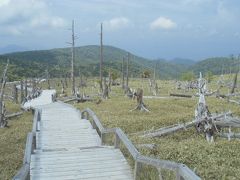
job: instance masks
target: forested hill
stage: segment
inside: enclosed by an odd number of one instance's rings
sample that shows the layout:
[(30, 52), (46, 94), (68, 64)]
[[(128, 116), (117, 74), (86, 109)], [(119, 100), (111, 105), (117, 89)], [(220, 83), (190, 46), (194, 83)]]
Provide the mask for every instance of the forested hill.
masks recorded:
[[(15, 80), (24, 77), (43, 77), (46, 73), (47, 68), (51, 77), (62, 77), (70, 74), (71, 48), (60, 48), (60, 49), (29, 51), (0, 55), (0, 73), (8, 58), (10, 59), (9, 73), (8, 74), (9, 80)], [(156, 69), (156, 78), (167, 79), (179, 78), (183, 72), (192, 71), (196, 74), (200, 72), (204, 73), (210, 71), (214, 74), (221, 74), (222, 70), (225, 74), (230, 72), (230, 65), (232, 70), (237, 67), (234, 63), (235, 61), (229, 58), (210, 58), (194, 64), (192, 61), (182, 59), (178, 59), (174, 61), (166, 61), (161, 59), (157, 60), (151, 60), (131, 54), (130, 57), (130, 77), (141, 77), (141, 74), (145, 71), (150, 71), (151, 75), (155, 66)], [(76, 47), (75, 50), (76, 55), (75, 72), (76, 76), (78, 76), (80, 71), (85, 76), (99, 76), (99, 46), (95, 45), (90, 45), (88, 46)], [(104, 75), (107, 76), (109, 69), (117, 73), (120, 78), (121, 72), (122, 60), (124, 56), (126, 62), (127, 55), (127, 51), (111, 46), (104, 46), (103, 55), (104, 53)]]
[[(42, 77), (45, 73), (46, 69), (48, 69), (51, 77), (61, 77), (65, 75), (70, 72), (71, 48), (62, 48), (60, 49), (45, 50), (33, 51), (29, 51), (14, 53), (7, 54), (0, 56), (0, 66), (1, 70), (8, 57), (11, 63), (10, 67), (9, 74), (11, 80), (21, 77)], [(131, 54), (130, 57), (130, 76), (136, 77), (140, 77), (143, 71), (149, 71), (153, 72), (153, 69), (156, 65), (156, 76), (163, 78), (174, 78), (179, 76), (182, 72), (186, 70), (185, 66), (176, 64), (162, 60), (158, 60), (154, 61), (150, 60)], [(79, 71), (86, 76), (98, 76), (99, 72), (99, 46), (93, 45), (88, 46), (78, 47), (75, 48), (76, 59), (75, 57), (76, 64), (75, 67), (76, 67), (75, 71), (76, 75), (79, 75)], [(120, 77), (121, 71), (121, 66), (123, 57), (127, 58), (127, 51), (115, 47), (109, 46), (104, 46), (103, 54), (105, 75), (106, 76), (109, 69), (118, 73)]]
[(237, 71), (238, 65), (238, 60), (227, 57), (216, 57), (214, 58), (209, 58), (205, 60), (199, 62), (191, 66), (190, 66), (189, 70), (191, 70), (195, 72), (195, 73), (200, 72), (205, 73), (209, 71), (216, 75), (219, 74), (223, 73), (226, 74)]

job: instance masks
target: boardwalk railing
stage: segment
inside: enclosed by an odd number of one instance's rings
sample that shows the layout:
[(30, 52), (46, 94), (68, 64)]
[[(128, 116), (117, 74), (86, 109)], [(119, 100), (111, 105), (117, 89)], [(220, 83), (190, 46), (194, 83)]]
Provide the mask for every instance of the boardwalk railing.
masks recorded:
[(103, 138), (104, 134), (114, 133), (115, 135), (115, 140), (114, 144), (115, 148), (119, 148), (120, 142), (122, 142), (127, 149), (128, 151), (131, 155), (135, 162), (134, 171), (134, 179), (136, 180), (140, 171), (141, 166), (139, 165), (143, 164), (152, 166), (158, 169), (170, 170), (171, 171), (175, 172), (176, 176), (176, 180), (198, 180), (202, 179), (198, 176), (190, 169), (185, 165), (180, 163), (178, 163), (171, 161), (156, 159), (149, 157), (144, 156), (139, 153), (139, 152), (128, 138), (124, 132), (119, 128), (114, 128), (108, 129), (103, 127), (100, 121), (93, 111), (91, 109), (87, 108), (81, 113), (82, 117), (89, 120), (90, 116), (92, 119), (92, 127), (96, 129), (98, 133), (101, 138), (101, 143), (103, 144), (104, 139)]
[(36, 147), (36, 133), (38, 130), (38, 124), (40, 120), (41, 116), (41, 111), (37, 109), (36, 108), (34, 115), (33, 123), (32, 132), (29, 132), (27, 138), (25, 150), (23, 162), (23, 164), (19, 171), (17, 173), (13, 178), (13, 180), (25, 180), (30, 179), (30, 165), (31, 155)]

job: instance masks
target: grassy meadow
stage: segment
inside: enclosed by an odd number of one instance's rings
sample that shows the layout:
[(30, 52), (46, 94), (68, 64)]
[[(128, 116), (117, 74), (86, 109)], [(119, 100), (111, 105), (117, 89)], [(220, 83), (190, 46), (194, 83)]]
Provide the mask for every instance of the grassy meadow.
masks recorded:
[[(150, 111), (150, 113), (136, 111), (130, 112), (136, 105), (136, 101), (130, 99), (123, 95), (123, 91), (120, 86), (114, 86), (110, 95), (110, 99), (104, 100), (98, 105), (94, 102), (74, 103), (74, 106), (82, 110), (88, 107), (92, 109), (100, 119), (104, 126), (109, 128), (114, 127), (120, 127), (128, 136), (136, 146), (139, 144), (155, 144), (156, 148), (152, 150), (145, 148), (139, 148), (139, 150), (142, 154), (162, 159), (174, 161), (185, 164), (195, 171), (202, 179), (238, 179), (240, 176), (240, 158), (238, 154), (240, 147), (240, 140), (234, 140), (228, 141), (225, 139), (215, 137), (215, 142), (210, 144), (206, 141), (203, 134), (198, 134), (193, 128), (160, 138), (144, 138), (136, 136), (134, 133), (158, 128), (183, 122), (188, 122), (194, 118), (194, 111), (198, 101), (198, 97), (188, 98), (179, 98), (169, 97), (169, 92), (178, 93), (183, 93), (183, 90), (176, 90), (174, 81), (158, 81), (159, 89), (159, 96), (166, 97), (161, 99), (144, 99), (144, 101)], [(223, 99), (218, 99), (214, 97), (206, 97), (207, 103), (211, 112), (225, 112), (231, 110), (235, 116), (240, 116), (239, 105), (232, 104)], [(148, 88), (148, 80), (134, 79), (129, 82), (131, 88), (137, 88), (139, 87), (144, 89), (144, 95), (152, 95)], [(217, 87), (217, 77), (209, 85), (209, 89), (215, 90)], [(229, 89), (225, 88), (221, 88), (220, 93), (227, 93)], [(195, 94), (197, 90), (191, 90), (188, 94)], [(79, 91), (89, 92), (88, 88)]]
[[(8, 121), (8, 127), (4, 128), (0, 128), (0, 179), (3, 180), (7, 180), (12, 178), (22, 166), (23, 156), (24, 156), (25, 146), (27, 135), (27, 133), (31, 131), (32, 125), (32, 120), (33, 116), (32, 116), (31, 112), (25, 112), (24, 114), (18, 117), (12, 118), (12, 119)], [(6, 108), (8, 113), (11, 113), (20, 111), (20, 105), (15, 104), (10, 101), (6, 101)]]
[[(178, 132), (174, 134), (158, 138), (143, 138), (136, 135), (135, 133), (152, 129), (156, 129), (178, 123), (191, 121), (194, 117), (194, 111), (198, 101), (198, 97), (186, 98), (169, 97), (169, 93), (181, 93), (196, 94), (197, 90), (193, 90), (186, 92), (183, 90), (176, 90), (176, 85), (175, 81), (168, 81), (158, 80), (159, 91), (158, 96), (163, 97), (160, 99), (149, 99), (145, 98), (144, 101), (150, 111), (149, 113), (136, 111), (129, 111), (135, 108), (136, 104), (136, 100), (132, 100), (125, 96), (121, 86), (113, 86), (108, 100), (104, 100), (99, 104), (95, 104), (99, 98), (95, 96), (93, 102), (77, 103), (73, 103), (74, 106), (82, 110), (88, 107), (94, 111), (101, 121), (104, 126), (108, 128), (115, 127), (120, 127), (128, 136), (136, 147), (140, 144), (155, 144), (156, 148), (152, 149), (144, 148), (137, 148), (141, 153), (145, 155), (161, 159), (170, 160), (185, 164), (192, 169), (203, 179), (224, 179), (230, 180), (239, 179), (240, 175), (240, 157), (238, 153), (240, 149), (240, 140), (234, 140), (229, 141), (221, 138), (215, 137), (215, 142), (211, 144), (207, 142), (202, 134), (198, 134), (194, 128)], [(11, 179), (21, 166), (27, 134), (31, 129), (33, 115), (27, 111), (24, 115), (9, 121), (9, 128), (0, 129), (0, 179)], [(240, 113), (239, 106), (228, 102), (223, 99), (218, 99), (214, 97), (206, 97), (207, 103), (211, 112), (225, 112), (231, 110), (233, 114), (240, 117)], [(144, 90), (144, 96), (151, 96), (152, 94), (149, 89), (147, 79), (130, 79), (129, 86), (134, 89), (141, 88)], [(98, 88), (92, 87), (97, 84), (95, 79), (87, 79), (87, 88), (80, 88), (80, 92), (85, 92), (86, 95), (98, 94)], [(58, 94), (62, 93), (60, 79), (52, 79), (50, 82), (51, 87), (56, 89)], [(19, 112), (20, 106), (7, 101), (6, 105), (8, 112)], [(213, 90), (217, 89), (217, 77), (207, 86)], [(71, 96), (71, 84), (68, 79), (68, 86), (66, 90), (68, 96)], [(47, 81), (39, 85), (44, 89), (48, 88)], [(219, 92), (223, 94), (228, 92), (228, 88), (222, 88)], [(80, 82), (79, 78), (76, 78), (76, 86)]]

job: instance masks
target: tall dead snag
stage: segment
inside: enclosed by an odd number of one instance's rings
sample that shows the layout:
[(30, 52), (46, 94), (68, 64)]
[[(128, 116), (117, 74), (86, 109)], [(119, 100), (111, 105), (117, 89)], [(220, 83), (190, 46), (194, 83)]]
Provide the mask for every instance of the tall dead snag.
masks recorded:
[(24, 93), (25, 99), (28, 95), (27, 84), (27, 80), (25, 80), (24, 87)]
[(234, 93), (237, 86), (237, 80), (239, 69), (235, 74), (233, 81), (232, 89), (231, 90), (231, 94), (233, 94)]
[(127, 63), (126, 76), (126, 85), (125, 89), (129, 87), (129, 65), (130, 57), (130, 53), (128, 53), (127, 56)]
[(149, 111), (146, 107), (143, 101), (143, 89), (138, 88), (136, 93), (135, 94), (136, 98), (137, 96), (137, 105), (135, 109), (131, 110), (132, 111), (137, 110), (149, 112)]
[(122, 89), (126, 88), (125, 87), (125, 80), (124, 67), (124, 56), (122, 59)]
[(108, 86), (109, 92), (111, 92), (111, 88), (112, 80), (112, 74), (110, 69), (109, 72), (109, 77)]
[[(21, 103), (24, 102), (24, 93), (23, 86), (23, 82), (21, 79), (20, 84), (20, 101)], [(33, 89), (32, 90), (35, 88), (33, 87), (32, 86)], [(34, 84), (33, 83), (33, 85), (34, 85)]]
[(74, 26), (74, 19), (72, 22), (72, 44), (71, 42), (72, 46), (71, 50), (72, 52), (71, 66), (71, 70), (72, 86), (72, 94), (75, 95), (75, 81), (74, 70), (75, 54), (75, 41)]
[(7, 126), (7, 122), (6, 115), (5, 117), (6, 111), (4, 101), (3, 99), (4, 95), (4, 91), (7, 79), (7, 73), (9, 61), (8, 59), (7, 64), (3, 72), (2, 78), (1, 81), (0, 98), (0, 128), (6, 127)]
[(100, 39), (100, 83), (99, 81), (100, 85), (100, 92), (103, 92), (103, 85), (102, 81), (103, 77), (103, 71), (102, 73), (103, 67), (103, 27), (101, 22), (101, 26)]
[(199, 121), (201, 119), (206, 119), (196, 124), (196, 128), (198, 132), (202, 132), (205, 133), (206, 138), (208, 142), (213, 142), (213, 137), (214, 131), (217, 131), (217, 129), (215, 125), (214, 126), (213, 121), (211, 118), (212, 116), (206, 104), (205, 97), (206, 89), (207, 91), (206, 84), (206, 80), (202, 78), (202, 75), (200, 71), (200, 76), (198, 80), (199, 97), (199, 101), (197, 107), (195, 111), (195, 121)]
[(18, 103), (18, 90), (16, 84), (13, 84), (13, 93), (12, 91), (13, 98), (13, 102)]

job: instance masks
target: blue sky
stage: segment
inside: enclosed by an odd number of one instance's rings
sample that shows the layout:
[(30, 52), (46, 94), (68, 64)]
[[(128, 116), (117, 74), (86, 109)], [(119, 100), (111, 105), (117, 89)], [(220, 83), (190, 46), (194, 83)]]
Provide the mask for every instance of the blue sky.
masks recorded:
[(104, 44), (112, 45), (129, 51), (135, 54), (148, 58), (165, 58), (169, 59), (177, 57), (189, 58), (198, 60), (210, 57), (235, 55), (240, 53), (240, 0), (0, 0), (0, 47), (6, 46), (10, 44), (15, 44), (26, 47), (29, 49), (47, 49), (67, 46), (66, 42), (70, 40), (71, 36), (69, 29), (71, 26), (71, 20), (75, 18), (76, 24), (76, 32), (78, 39), (75, 45), (80, 46), (92, 44), (99, 44), (99, 37), (100, 23), (103, 22), (104, 30)]

